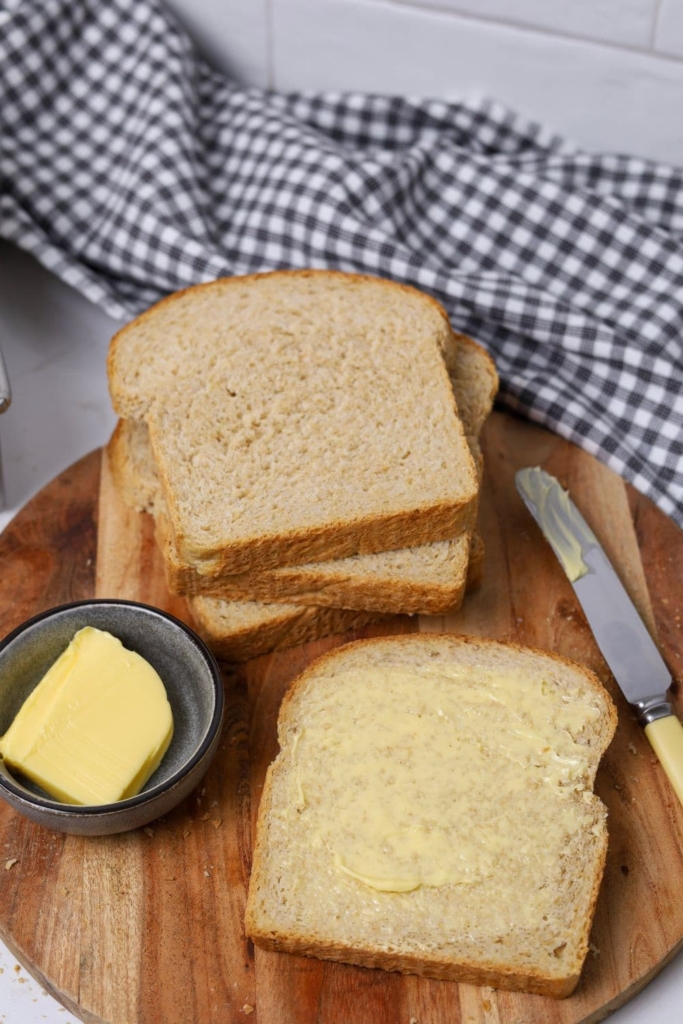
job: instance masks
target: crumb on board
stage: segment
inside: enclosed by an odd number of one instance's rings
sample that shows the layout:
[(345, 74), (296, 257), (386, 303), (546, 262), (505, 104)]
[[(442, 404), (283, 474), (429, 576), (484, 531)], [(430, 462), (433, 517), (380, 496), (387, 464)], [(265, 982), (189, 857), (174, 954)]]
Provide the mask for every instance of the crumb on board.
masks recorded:
[(245, 1014), (250, 1014), (254, 1011), (254, 1007), (251, 1005), (247, 1003), (245, 1003), (242, 1009)]
[(9, 870), (18, 862), (18, 858), (9, 858), (5, 863), (5, 870)]

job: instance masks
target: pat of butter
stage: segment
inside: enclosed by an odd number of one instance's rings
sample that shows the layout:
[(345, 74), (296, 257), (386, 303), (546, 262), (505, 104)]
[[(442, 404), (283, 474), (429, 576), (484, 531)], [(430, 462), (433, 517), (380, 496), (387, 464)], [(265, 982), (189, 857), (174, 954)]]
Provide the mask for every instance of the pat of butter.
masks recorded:
[(66, 649), (27, 698), (5, 735), (0, 740), (0, 752), (10, 770), (17, 770), (61, 802), (84, 805), (99, 805), (117, 801), (137, 794), (161, 762), (173, 735), (173, 719), (165, 688), (157, 672), (143, 657), (125, 648), (113, 635), (90, 626), (78, 631)]

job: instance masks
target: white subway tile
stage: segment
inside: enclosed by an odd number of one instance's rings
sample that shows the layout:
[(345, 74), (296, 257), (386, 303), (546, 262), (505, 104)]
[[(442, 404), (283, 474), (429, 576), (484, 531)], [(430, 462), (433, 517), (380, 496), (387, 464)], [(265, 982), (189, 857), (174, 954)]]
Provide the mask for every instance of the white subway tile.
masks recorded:
[(416, 0), (394, 0), (418, 8), (441, 8), (462, 14), (513, 24), (535, 27), (573, 36), (647, 48), (651, 41), (658, 0), (434, 0), (429, 4)]
[(198, 0), (165, 0), (167, 5), (191, 34), (199, 48), (215, 67), (246, 84), (268, 87), (270, 83), (267, 0)]
[(683, 0), (662, 0), (657, 20), (655, 40), (655, 49), (662, 53), (683, 57)]
[(376, 0), (273, 0), (273, 87), (281, 89), (331, 89), (373, 91), (455, 99), (470, 96), (490, 96), (531, 117), (537, 118), (587, 149), (631, 153), (683, 165), (683, 127), (680, 112), (683, 89), (683, 62), (602, 44), (559, 37)]

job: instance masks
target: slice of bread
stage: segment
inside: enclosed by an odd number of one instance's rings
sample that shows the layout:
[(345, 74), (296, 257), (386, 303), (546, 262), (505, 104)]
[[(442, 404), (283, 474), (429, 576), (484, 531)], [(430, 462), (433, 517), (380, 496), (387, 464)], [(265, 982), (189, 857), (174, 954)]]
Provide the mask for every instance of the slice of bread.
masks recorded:
[(457, 411), (442, 354), (451, 335), (447, 316), (437, 302), (417, 290), (384, 280), (329, 271), (280, 271), (195, 286), (163, 300), (116, 334), (109, 350), (108, 370), (112, 404), (121, 417), (146, 421), (168, 513), (169, 531), (181, 559), (214, 563), (215, 570), (234, 573), (421, 544), (451, 538), (474, 525), (478, 487), (476, 472)]
[(597, 767), (616, 727), (616, 710), (594, 673), (558, 656), (492, 640), (431, 634), (363, 640), (337, 649), (312, 664), (291, 687), (282, 704), (278, 726), (281, 751), (269, 769), (261, 801), (245, 925), (248, 936), (265, 948), (447, 979), (562, 997), (574, 990), (582, 968), (607, 848), (606, 809), (592, 791)]
[[(294, 567), (281, 567), (257, 573), (213, 575), (181, 561), (171, 538), (166, 533), (166, 520), (162, 513), (163, 503), (144, 422), (127, 420), (119, 422), (108, 447), (114, 479), (127, 504), (140, 510), (151, 511), (158, 517), (158, 538), (161, 545), (169, 590), (177, 593), (213, 595), (239, 601), (271, 601), (411, 614), (440, 614), (453, 608), (462, 600), (466, 582), (471, 589), (481, 571), (484, 547), (478, 538), (474, 560), (471, 553), (469, 531), (451, 541)], [(473, 456), (481, 472), (481, 456), (477, 438), (492, 406), (498, 383), (494, 363), (480, 345), (463, 335), (455, 335), (447, 349), (457, 357), (450, 359), (450, 373), (454, 393)]]
[(275, 604), (229, 601), (216, 598), (197, 596), (188, 600), (188, 606), (196, 629), (218, 658), (231, 662), (242, 662), (273, 651), (285, 649), (333, 634), (341, 634), (387, 617), (381, 613), (279, 603)]

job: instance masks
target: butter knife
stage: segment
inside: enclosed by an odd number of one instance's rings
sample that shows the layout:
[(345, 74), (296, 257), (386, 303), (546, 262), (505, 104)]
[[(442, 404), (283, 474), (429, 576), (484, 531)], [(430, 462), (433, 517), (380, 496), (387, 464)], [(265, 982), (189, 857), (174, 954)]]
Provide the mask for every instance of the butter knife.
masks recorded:
[(555, 478), (536, 466), (519, 470), (515, 477), (517, 490), (561, 564), (582, 607), (602, 654), (628, 702), (632, 705), (650, 743), (679, 799), (683, 804), (683, 728), (666, 697), (672, 678), (646, 627), (593, 532), (566, 492)]

